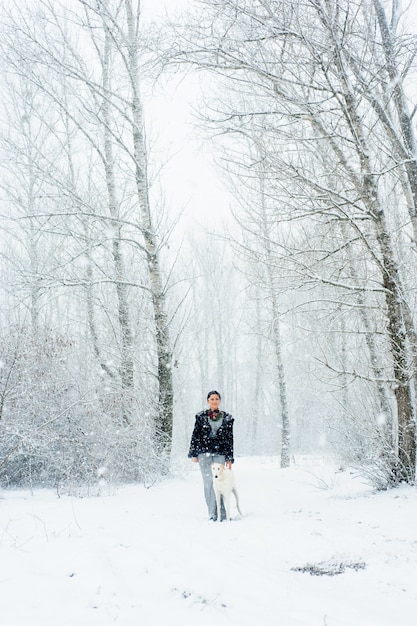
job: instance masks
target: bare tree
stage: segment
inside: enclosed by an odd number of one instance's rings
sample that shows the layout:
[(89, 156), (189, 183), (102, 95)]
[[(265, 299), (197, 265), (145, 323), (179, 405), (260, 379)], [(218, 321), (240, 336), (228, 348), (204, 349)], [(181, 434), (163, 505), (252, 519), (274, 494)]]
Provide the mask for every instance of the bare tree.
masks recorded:
[[(28, 190), (32, 184), (36, 216), (28, 215), (25, 224), (35, 225), (34, 235), (27, 236), (32, 248), (30, 278), (34, 324), (39, 317), (35, 304), (44, 295), (54, 306), (44, 306), (43, 314), (63, 325), (78, 319), (77, 336), (81, 372), (79, 384), (90, 396), (89, 414), (92, 420), (102, 411), (113, 420), (112, 432), (121, 419), (126, 431), (96, 445), (101, 451), (94, 462), (106, 464), (111, 457), (120, 475), (136, 476), (143, 470), (146, 462), (137, 455), (148, 455), (151, 464), (165, 467), (170, 452), (173, 408), (172, 354), (166, 298), (170, 274), (164, 272), (161, 256), (166, 239), (157, 232), (162, 219), (151, 208), (149, 196), (148, 158), (138, 74), (143, 74), (143, 48), (139, 44), (140, 2), (79, 2), (71, 6), (45, 0), (35, 12), (27, 5), (17, 20), (13, 11), (4, 22), (3, 52), (8, 75), (28, 88), (16, 93), (19, 102), (27, 108), (50, 143), (39, 144), (28, 156), (25, 165), (19, 171)], [(35, 250), (45, 250), (45, 241), (54, 243), (55, 250), (41, 269)], [(39, 94), (47, 112), (42, 116), (26, 97), (30, 90)], [(16, 181), (15, 151), (9, 154), (11, 190)], [(15, 221), (18, 199), (10, 196), (11, 218)], [(42, 191), (31, 183), (34, 175), (43, 183)], [(103, 434), (110, 423), (103, 419)]]
[[(274, 235), (274, 218), (271, 219), (268, 208), (266, 172), (263, 151), (259, 143), (255, 143), (254, 149), (255, 153), (252, 158), (254, 167), (250, 177), (244, 187), (244, 192), (238, 193), (240, 205), (244, 211), (241, 220), (238, 213), (235, 218), (245, 235), (243, 245), (235, 240), (235, 245), (238, 251), (250, 264), (261, 267), (257, 281), (258, 290), (262, 286), (262, 294), (266, 301), (266, 306), (269, 316), (269, 331), (267, 335), (272, 347), (275, 369), (275, 386), (277, 397), (277, 403), (280, 407), (281, 445), (280, 463), (283, 468), (290, 466), (291, 450), (291, 423), (288, 402), (288, 393), (286, 381), (285, 364), (282, 335), (282, 305), (280, 296), (279, 277), (276, 271), (276, 255)], [(259, 324), (256, 332), (260, 332)], [(254, 189), (254, 184), (259, 189)]]
[[(249, 131), (262, 139), (270, 182), (268, 193), (276, 197), (277, 219), (302, 223), (311, 231), (314, 223), (317, 232), (333, 234), (332, 221), (342, 222), (346, 227), (341, 241), (328, 240), (323, 251), (309, 246), (302, 255), (292, 255), (293, 267), (305, 285), (322, 285), (352, 297), (360, 291), (364, 298), (359, 306), (379, 306), (382, 312), (376, 332), (383, 333), (389, 376), (375, 383), (393, 391), (396, 403), (395, 454), (389, 455), (386, 464), (387, 482), (414, 481), (416, 460), (413, 351), (415, 330), (409, 311), (411, 304), (400, 268), (402, 254), (408, 254), (409, 223), (403, 219), (410, 195), (403, 194), (398, 207), (393, 205), (393, 193), (398, 187), (398, 170), (402, 169), (412, 178), (413, 145), (410, 122), (402, 87), (387, 91), (386, 76), (404, 81), (412, 65), (398, 61), (409, 48), (409, 38), (405, 43), (391, 30), (389, 40), (379, 2), (351, 3), (308, 0), (301, 2), (272, 2), (265, 0), (242, 4), (231, 0), (201, 2), (205, 8), (204, 17), (189, 22), (177, 41), (175, 53), (166, 52), (179, 63), (186, 63), (220, 77), (223, 97), (211, 108), (211, 123), (230, 136)], [(341, 261), (342, 251), (350, 248), (350, 258), (361, 258), (361, 277), (357, 273), (359, 267), (330, 265)], [(395, 100), (389, 122), (381, 117), (387, 96)], [(405, 224), (400, 231), (393, 227), (393, 211), (402, 218), (396, 221)]]

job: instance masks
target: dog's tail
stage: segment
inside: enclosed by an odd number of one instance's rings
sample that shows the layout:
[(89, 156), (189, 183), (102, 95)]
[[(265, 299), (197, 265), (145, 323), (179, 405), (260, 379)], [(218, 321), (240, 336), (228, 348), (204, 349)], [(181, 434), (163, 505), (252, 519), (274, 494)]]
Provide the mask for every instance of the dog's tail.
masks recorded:
[(243, 517), (243, 515), (240, 509), (238, 495), (237, 491), (234, 487), (232, 490), (235, 497), (237, 509), (240, 515)]

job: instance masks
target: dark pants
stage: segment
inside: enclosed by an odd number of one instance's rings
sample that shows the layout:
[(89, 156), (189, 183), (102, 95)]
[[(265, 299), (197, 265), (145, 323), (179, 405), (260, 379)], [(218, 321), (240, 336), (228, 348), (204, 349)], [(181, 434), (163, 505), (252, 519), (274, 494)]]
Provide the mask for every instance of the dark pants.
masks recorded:
[[(216, 499), (213, 487), (212, 480), (211, 464), (216, 463), (225, 464), (225, 456), (206, 453), (198, 455), (199, 464), (203, 480), (205, 498), (208, 509), (208, 514), (210, 519), (217, 520), (217, 512)], [(221, 520), (225, 519), (226, 515), (223, 502), (221, 504)]]

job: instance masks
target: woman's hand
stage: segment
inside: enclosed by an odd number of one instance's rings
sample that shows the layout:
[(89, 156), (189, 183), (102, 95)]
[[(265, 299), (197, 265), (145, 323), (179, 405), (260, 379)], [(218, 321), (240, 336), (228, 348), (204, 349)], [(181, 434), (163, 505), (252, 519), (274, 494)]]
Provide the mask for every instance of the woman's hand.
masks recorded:
[(197, 463), (198, 463), (198, 457), (192, 457), (192, 462)]
[(226, 464), (226, 468), (228, 469), (232, 469), (232, 463), (231, 461), (227, 461)]

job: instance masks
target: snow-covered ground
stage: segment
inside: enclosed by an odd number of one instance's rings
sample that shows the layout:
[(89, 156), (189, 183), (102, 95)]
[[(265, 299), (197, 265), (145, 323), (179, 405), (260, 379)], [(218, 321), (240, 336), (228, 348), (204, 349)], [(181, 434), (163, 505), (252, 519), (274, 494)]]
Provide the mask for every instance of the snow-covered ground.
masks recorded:
[(417, 488), (403, 487), (389, 492), (375, 493), (351, 472), (338, 472), (320, 460), (304, 459), (291, 468), (281, 471), (276, 459), (236, 459), (235, 470), (244, 517), (225, 524), (207, 521), (199, 469), (190, 462), (188, 475), (169, 479), (148, 489), (140, 485), (127, 486), (98, 497), (58, 497), (53, 491), (37, 490), (33, 495), (22, 491), (3, 491), (0, 501), (0, 613), (2, 626), (131, 626), (168, 624), (174, 626), (394, 626), (415, 626), (417, 622)]

